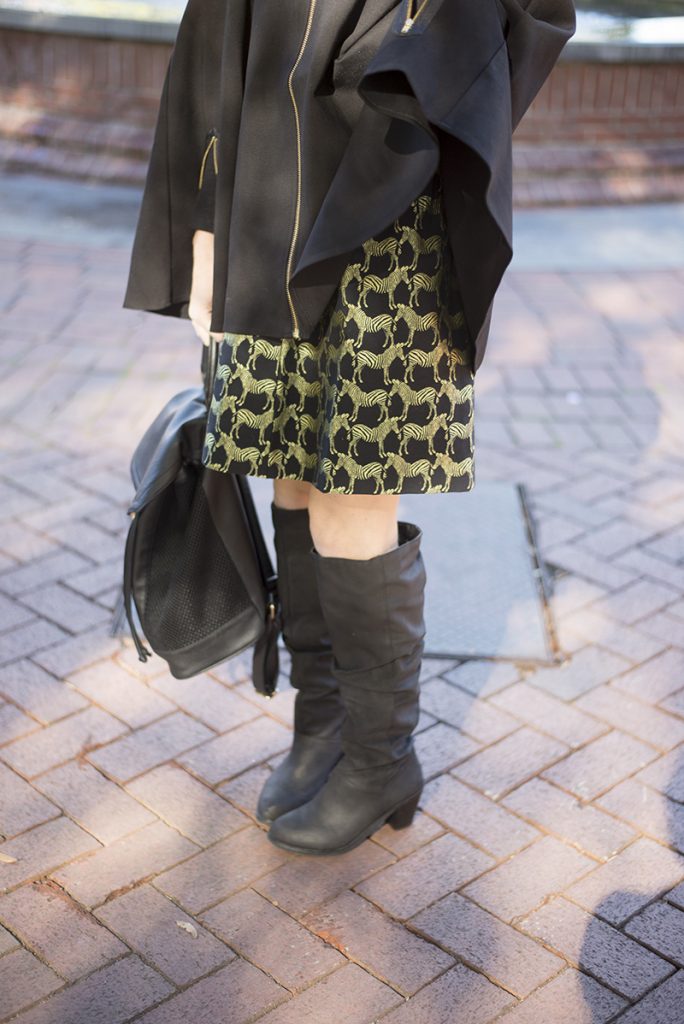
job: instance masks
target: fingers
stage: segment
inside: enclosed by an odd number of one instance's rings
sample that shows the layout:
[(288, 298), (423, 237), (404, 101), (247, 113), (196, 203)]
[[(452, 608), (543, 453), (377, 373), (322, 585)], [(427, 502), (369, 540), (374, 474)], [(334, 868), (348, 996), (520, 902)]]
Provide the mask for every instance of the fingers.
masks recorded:
[(208, 346), (210, 342), (210, 332), (203, 324), (196, 320), (192, 320), (192, 325), (196, 334), (205, 346)]
[(192, 320), (192, 325), (196, 334), (205, 346), (209, 345), (211, 340), (213, 339), (220, 342), (223, 337), (223, 332), (211, 332), (203, 322), (196, 320)]

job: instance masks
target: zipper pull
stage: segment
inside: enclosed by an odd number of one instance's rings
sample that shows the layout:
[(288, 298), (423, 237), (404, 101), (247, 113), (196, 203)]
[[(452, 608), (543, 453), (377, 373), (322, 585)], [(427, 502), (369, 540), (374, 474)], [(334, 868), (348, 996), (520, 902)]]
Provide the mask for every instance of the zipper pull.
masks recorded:
[(206, 165), (208, 158), (211, 152), (213, 159), (214, 174), (218, 177), (218, 164), (217, 151), (218, 133), (216, 129), (211, 129), (207, 136), (208, 141), (206, 147), (202, 160), (200, 170), (198, 186), (198, 191), (203, 188)]
[(410, 17), (405, 21), (401, 31), (403, 33), (407, 32), (413, 24), (414, 19)]

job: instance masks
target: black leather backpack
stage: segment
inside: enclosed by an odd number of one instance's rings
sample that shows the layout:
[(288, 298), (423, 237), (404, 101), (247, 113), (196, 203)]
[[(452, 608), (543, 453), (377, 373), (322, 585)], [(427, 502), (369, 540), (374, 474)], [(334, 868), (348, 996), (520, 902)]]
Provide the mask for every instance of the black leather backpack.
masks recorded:
[(216, 366), (218, 343), (214, 338), (201, 354), (205, 386), (184, 390), (170, 399), (146, 431), (133, 454), (130, 470), (136, 493), (127, 511), (131, 519), (124, 554), (123, 604), (139, 659), (145, 662), (152, 652), (143, 644), (134, 623), (133, 602), (144, 636), (153, 652), (165, 659), (176, 679), (195, 675), (254, 645), (253, 682), (257, 691), (271, 697), (277, 688), (280, 615), (276, 577), (262, 533), (246, 476), (205, 468), (200, 461)]

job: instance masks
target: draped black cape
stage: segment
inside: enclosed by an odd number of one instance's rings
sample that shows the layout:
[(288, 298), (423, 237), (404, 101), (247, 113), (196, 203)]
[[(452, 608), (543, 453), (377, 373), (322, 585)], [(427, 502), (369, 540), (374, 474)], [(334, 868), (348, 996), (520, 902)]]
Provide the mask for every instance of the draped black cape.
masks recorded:
[(407, 0), (189, 0), (166, 75), (132, 255), (124, 306), (187, 318), (192, 270), (192, 243), (200, 184), (211, 180), (215, 261), (212, 330), (272, 337), (309, 337), (338, 283), (352, 251), (399, 216), (439, 169), (441, 176), (449, 238), (477, 370), (485, 354), (494, 296), (512, 255), (512, 134), (576, 28), (573, 0), (427, 0), (406, 32)]

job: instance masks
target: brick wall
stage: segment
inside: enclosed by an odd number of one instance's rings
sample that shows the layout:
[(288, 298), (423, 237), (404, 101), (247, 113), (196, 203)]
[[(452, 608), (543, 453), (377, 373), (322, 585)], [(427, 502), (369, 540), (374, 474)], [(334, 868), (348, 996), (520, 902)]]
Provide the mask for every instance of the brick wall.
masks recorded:
[(147, 124), (153, 119), (171, 49), (170, 44), (118, 39), (100, 39), (49, 33), (0, 29), (0, 99), (2, 103), (53, 112), (64, 112), (86, 117), (115, 117)]
[[(515, 135), (516, 202), (523, 205), (684, 198), (684, 63), (671, 59), (659, 62), (636, 62), (632, 53), (623, 63), (580, 59), (570, 49), (551, 75)], [(171, 49), (171, 42), (102, 38), (0, 27), (0, 166), (41, 170), (85, 178), (98, 177), (132, 183), (142, 182), (162, 85)]]
[(681, 138), (684, 134), (684, 63), (641, 63), (615, 64), (566, 61), (559, 63), (523, 121), (516, 135), (520, 142), (601, 142), (611, 139), (630, 142)]

